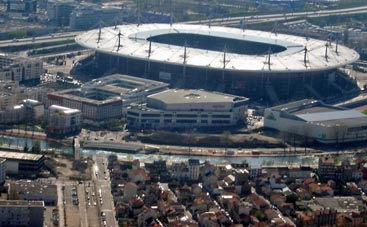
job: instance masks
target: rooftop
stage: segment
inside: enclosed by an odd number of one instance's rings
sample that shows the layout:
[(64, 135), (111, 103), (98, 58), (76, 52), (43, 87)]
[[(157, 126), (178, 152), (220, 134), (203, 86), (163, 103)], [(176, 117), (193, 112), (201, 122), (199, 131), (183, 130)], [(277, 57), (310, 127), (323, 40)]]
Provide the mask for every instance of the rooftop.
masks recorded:
[(230, 102), (234, 102), (239, 101), (248, 100), (248, 98), (221, 93), (215, 92), (210, 92), (202, 90), (180, 89), (170, 89), (156, 94), (150, 95), (149, 98), (153, 99), (157, 99), (169, 104), (174, 103), (191, 103), (189, 104), (198, 103), (209, 103)]
[(34, 201), (16, 200), (0, 200), (0, 207), (9, 207), (7, 206), (16, 207), (44, 207), (44, 202), (42, 201)]
[[(98, 29), (92, 30), (76, 37), (76, 42), (84, 47), (108, 54), (119, 56), (127, 56), (131, 58), (148, 60), (152, 62), (161, 62), (175, 64), (184, 64), (199, 67), (230, 70), (251, 71), (260, 71), (266, 73), (283, 72), (295, 72), (316, 71), (332, 69), (353, 63), (359, 58), (358, 53), (353, 50), (339, 44), (337, 53), (336, 50), (336, 43), (328, 43), (327, 46), (325, 41), (290, 35), (280, 34), (246, 29), (245, 31), (236, 28), (208, 26), (204, 25), (174, 24), (144, 24), (142, 25), (122, 25), (102, 28), (100, 33)], [(226, 52), (226, 62), (223, 57), (226, 48), (221, 45), (224, 39), (224, 43), (232, 42), (252, 44), (258, 46), (270, 46), (279, 47), (276, 53), (271, 54), (270, 66), (267, 61), (269, 54), (267, 50), (262, 53), (248, 54)], [(193, 45), (187, 47), (186, 55), (184, 55), (185, 48), (183, 45), (169, 44), (157, 41), (157, 37), (167, 39), (171, 44), (169, 36), (173, 36), (181, 39), (185, 36), (192, 36), (196, 39), (202, 40), (204, 36), (209, 40), (221, 40), (218, 46), (220, 46), (219, 50), (210, 48), (206, 49)], [(304, 61), (305, 49), (307, 46), (307, 62)], [(326, 48), (328, 48), (328, 56), (325, 57)]]
[(18, 152), (0, 151), (0, 158), (7, 159), (15, 159), (22, 160), (33, 161), (37, 161), (43, 157), (44, 157), (44, 155), (36, 154), (22, 153)]
[(53, 184), (48, 184), (40, 182), (23, 180), (18, 180), (20, 181), (10, 182), (9, 187), (9, 193), (24, 194), (33, 195), (48, 196), (57, 195), (57, 186)]

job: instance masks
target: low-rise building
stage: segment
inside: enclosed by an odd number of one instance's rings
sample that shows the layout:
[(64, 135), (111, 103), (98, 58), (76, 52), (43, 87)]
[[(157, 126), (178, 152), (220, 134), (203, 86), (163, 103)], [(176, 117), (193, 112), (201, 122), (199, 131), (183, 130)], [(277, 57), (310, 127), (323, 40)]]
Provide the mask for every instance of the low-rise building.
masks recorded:
[(23, 106), (25, 118), (26, 121), (31, 122), (36, 122), (42, 119), (44, 114), (44, 104), (36, 100), (30, 99), (26, 99), (21, 102), (21, 103)]
[(42, 227), (44, 220), (44, 201), (34, 201), (12, 200), (0, 200), (0, 226), (23, 226)]
[(139, 103), (144, 102), (147, 96), (154, 93), (167, 89), (168, 84), (160, 82), (134, 77), (118, 74), (112, 75), (97, 79), (96, 79), (89, 83), (86, 83), (82, 88), (65, 90), (48, 94), (48, 105), (58, 105), (78, 109), (82, 112), (84, 123), (96, 125), (103, 125), (110, 119), (120, 119), (123, 115), (123, 107), (130, 105), (132, 103)]
[(6, 54), (0, 54), (0, 80), (14, 81), (22, 83), (32, 81), (39, 82), (40, 77), (43, 73), (43, 65), (42, 60), (38, 59), (33, 59), (22, 57)]
[(53, 105), (48, 108), (46, 116), (46, 120), (47, 124), (46, 128), (46, 132), (51, 135), (65, 135), (70, 134), (79, 133), (81, 129), (82, 118), (82, 114), (80, 110), (65, 107), (56, 105)]
[(45, 158), (44, 155), (34, 154), (15, 152), (4, 151), (0, 151), (0, 158), (2, 159), (6, 159), (6, 172), (7, 174), (16, 175), (37, 175), (39, 172), (44, 166), (44, 162)]
[(265, 109), (265, 115), (264, 126), (267, 128), (271, 128), (281, 132), (294, 134), (302, 136), (308, 139), (313, 139), (322, 143), (338, 143), (367, 140), (367, 116), (355, 110), (349, 110), (344, 108), (327, 105), (319, 101), (306, 99)]
[(58, 202), (57, 187), (55, 184), (49, 184), (41, 182), (21, 180), (17, 181), (8, 183), (8, 199), (13, 200), (18, 200), (39, 201), (43, 201), (45, 205), (57, 206), (57, 200)]
[(234, 125), (245, 118), (247, 111), (248, 98), (215, 92), (210, 92), (202, 90), (193, 90), (171, 89), (148, 96), (146, 104), (138, 105), (133, 105), (127, 110), (126, 119), (127, 124), (131, 127), (138, 128), (185, 128), (229, 126)]

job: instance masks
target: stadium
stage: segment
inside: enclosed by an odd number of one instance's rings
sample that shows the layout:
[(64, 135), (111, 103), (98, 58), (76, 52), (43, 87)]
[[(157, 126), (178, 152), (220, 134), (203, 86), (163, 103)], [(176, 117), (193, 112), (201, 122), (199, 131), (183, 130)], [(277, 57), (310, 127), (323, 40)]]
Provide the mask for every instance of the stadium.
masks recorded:
[(235, 28), (180, 24), (145, 24), (141, 25), (122, 25), (92, 30), (76, 37), (76, 42), (84, 47), (95, 50), (94, 62), (92, 71), (101, 74), (111, 74), (116, 72), (170, 83), (173, 88), (179, 88), (204, 89), (244, 96), (257, 100), (266, 100), (272, 103), (294, 100), (306, 97), (324, 99), (359, 92), (356, 83), (338, 69), (354, 62), (360, 57), (357, 52), (335, 42), (325, 41), (296, 36), (251, 30), (244, 30)]

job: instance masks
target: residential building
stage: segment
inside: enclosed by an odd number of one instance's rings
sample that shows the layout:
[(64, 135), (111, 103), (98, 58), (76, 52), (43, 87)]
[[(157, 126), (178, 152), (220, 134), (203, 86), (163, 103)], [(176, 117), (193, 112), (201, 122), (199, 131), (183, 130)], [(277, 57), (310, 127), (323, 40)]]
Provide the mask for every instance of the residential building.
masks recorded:
[(32, 59), (13, 55), (5, 54), (0, 54), (0, 80), (13, 81), (22, 83), (34, 81), (39, 83), (40, 77), (43, 73), (43, 64), (42, 60), (38, 59)]
[(249, 99), (242, 97), (222, 93), (199, 90), (171, 89), (148, 96), (146, 104), (140, 105), (133, 105), (127, 110), (126, 119), (127, 124), (131, 127), (138, 128), (185, 128), (231, 126), (236, 124), (245, 118), (247, 114), (247, 104)]
[(200, 169), (200, 163), (198, 159), (189, 159), (188, 162), (189, 174), (189, 178), (190, 180), (194, 180), (195, 181), (199, 179)]
[(320, 159), (319, 157), (318, 169), (319, 177), (322, 179), (334, 179), (335, 175), (336, 168), (335, 161), (333, 158), (325, 157), (321, 157)]
[(44, 220), (44, 201), (33, 201), (11, 200), (0, 200), (0, 226), (23, 226), (42, 227)]
[(48, 108), (46, 116), (46, 123), (47, 121), (46, 131), (48, 134), (55, 135), (64, 135), (76, 133), (79, 133), (81, 129), (82, 119), (82, 114), (80, 110), (65, 107), (56, 105), (53, 105)]
[(44, 113), (44, 104), (36, 100), (30, 99), (26, 99), (21, 102), (22, 106), (23, 104), (25, 120), (29, 122), (36, 122), (40, 121), (43, 117)]

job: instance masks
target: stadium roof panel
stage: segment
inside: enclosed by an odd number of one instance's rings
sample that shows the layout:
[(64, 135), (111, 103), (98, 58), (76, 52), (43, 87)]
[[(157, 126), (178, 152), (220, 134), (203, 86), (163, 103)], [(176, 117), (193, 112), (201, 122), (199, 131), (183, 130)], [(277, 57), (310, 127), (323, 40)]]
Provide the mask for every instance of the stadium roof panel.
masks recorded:
[[(141, 25), (122, 25), (115, 27), (107, 27), (101, 29), (101, 35), (99, 41), (99, 29), (92, 30), (76, 37), (76, 42), (85, 47), (108, 54), (158, 62), (163, 62), (180, 65), (184, 64), (184, 47), (182, 46), (153, 42), (151, 44), (151, 53), (149, 58), (149, 47), (150, 43), (149, 38), (154, 36), (168, 34), (198, 34), (207, 36), (220, 37), (260, 43), (267, 45), (279, 45), (287, 48), (286, 50), (276, 53), (270, 55), (270, 65), (268, 64), (269, 54), (250, 55), (231, 53), (226, 53), (226, 62), (225, 67), (223, 62), (224, 56), (224, 52), (189, 47), (186, 49), (187, 53), (186, 64), (195, 67), (213, 68), (230, 70), (251, 71), (261, 71), (265, 73), (282, 72), (292, 72), (317, 71), (337, 68), (351, 63), (357, 60), (359, 57), (358, 53), (342, 45), (338, 45), (338, 50), (336, 53), (336, 44), (332, 43), (328, 43), (326, 48), (326, 41), (305, 38), (291, 35), (277, 34), (266, 32), (251, 30), (243, 30), (234, 28), (222, 27), (210, 27), (202, 25), (174, 24), (171, 26), (168, 24), (145, 24)], [(306, 63), (304, 62), (305, 48), (307, 48)], [(120, 47), (118, 46), (119, 40), (119, 32), (121, 32), (120, 39)]]

